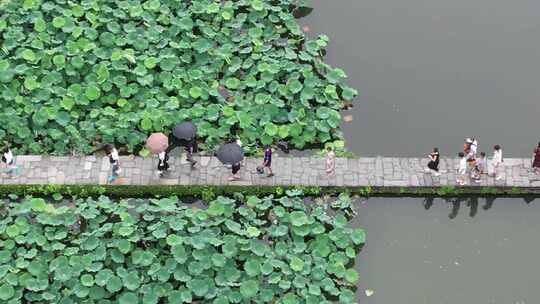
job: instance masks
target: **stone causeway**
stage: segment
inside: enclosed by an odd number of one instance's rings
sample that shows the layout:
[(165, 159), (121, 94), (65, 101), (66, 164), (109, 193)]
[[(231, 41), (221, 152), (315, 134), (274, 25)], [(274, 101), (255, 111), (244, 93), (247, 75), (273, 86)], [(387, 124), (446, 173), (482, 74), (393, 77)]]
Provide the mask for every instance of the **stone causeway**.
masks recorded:
[[(440, 164), (441, 176), (435, 176), (425, 171), (428, 160), (417, 158), (365, 157), (355, 158), (336, 158), (335, 175), (328, 178), (325, 172), (325, 159), (321, 157), (286, 157), (274, 156), (272, 166), (275, 176), (269, 177), (257, 173), (256, 167), (261, 165), (263, 158), (247, 158), (243, 161), (240, 181), (227, 181), (231, 168), (220, 163), (217, 158), (208, 156), (193, 156), (198, 163), (193, 170), (183, 154), (169, 157), (170, 171), (161, 178), (156, 174), (157, 157), (120, 156), (121, 172), (118, 179), (111, 184), (116, 185), (204, 185), (305, 186), (354, 186), (397, 187), (423, 187), (456, 186), (456, 170), (459, 159), (449, 158), (441, 158)], [(0, 184), (89, 184), (102, 185), (107, 184), (107, 178), (110, 173), (110, 164), (107, 157), (85, 156), (60, 156), (22, 155), (15, 158), (20, 172), (9, 178), (3, 174), (0, 178)], [(540, 187), (540, 175), (536, 175), (531, 171), (531, 159), (511, 158), (504, 158), (505, 167), (500, 170), (502, 179), (497, 182), (494, 177), (483, 175), (479, 183), (468, 181), (467, 186)]]

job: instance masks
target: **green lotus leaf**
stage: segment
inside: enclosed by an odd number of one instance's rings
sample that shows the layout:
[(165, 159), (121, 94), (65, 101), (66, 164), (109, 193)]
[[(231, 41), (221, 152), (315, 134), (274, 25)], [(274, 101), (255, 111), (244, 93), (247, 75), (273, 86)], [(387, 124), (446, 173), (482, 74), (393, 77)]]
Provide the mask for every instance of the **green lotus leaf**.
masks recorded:
[(55, 55), (53, 58), (53, 63), (58, 67), (63, 68), (65, 65), (65, 56), (61, 55)]
[(109, 269), (103, 269), (99, 271), (98, 271), (95, 277), (95, 281), (96, 285), (101, 286), (106, 286), (108, 282), (114, 275), (114, 273)]
[(85, 274), (81, 276), (80, 280), (82, 285), (88, 287), (90, 287), (94, 285), (94, 278), (89, 274)]
[(292, 256), (290, 260), (290, 265), (291, 269), (297, 272), (299, 272), (303, 270), (304, 266), (304, 261), (296, 256)]
[(272, 123), (267, 123), (269, 124), (266, 124), (264, 129), (265, 133), (269, 136), (273, 136), (277, 135), (278, 131), (279, 131), (278, 126)]
[(32, 50), (28, 49), (24, 49), (21, 53), (22, 58), (28, 61), (35, 61), (37, 59), (35, 54)]
[(301, 82), (300, 81), (296, 79), (291, 79), (293, 80), (289, 80), (287, 84), (287, 87), (290, 92), (294, 94), (298, 93), (301, 91), (302, 91), (303, 86)]
[(172, 247), (177, 245), (181, 245), (183, 243), (183, 239), (181, 236), (173, 234), (169, 235), (168, 235), (166, 239), (167, 244)]
[(260, 286), (258, 282), (254, 280), (246, 280), (241, 283), (240, 288), (240, 292), (243, 298), (246, 299), (255, 298), (257, 294), (259, 291), (259, 286)]
[(290, 293), (285, 294), (281, 300), (282, 303), (285, 304), (299, 304), (300, 302), (298, 296), (293, 293), (292, 293), (288, 292)]
[(356, 284), (358, 280), (358, 273), (353, 269), (347, 269), (345, 272), (345, 277), (346, 281), (352, 284)]
[(128, 275), (123, 278), (122, 279), (124, 287), (128, 289), (129, 290), (133, 290), (131, 291), (138, 289), (140, 285), (140, 280), (136, 272), (130, 272)]
[(308, 218), (306, 214), (302, 211), (292, 211), (289, 216), (292, 224), (294, 226), (300, 226), (304, 225), (308, 223)]
[(119, 251), (124, 254), (128, 253), (131, 249), (131, 242), (125, 239), (121, 239), (120, 241), (119, 239), (117, 246)]
[(203, 90), (199, 87), (195, 86), (193, 87), (191, 87), (189, 91), (191, 97), (195, 98), (199, 98), (203, 94)]
[(339, 295), (339, 302), (342, 303), (347, 304), (351, 304), (356, 303), (355, 296), (354, 292), (353, 292), (350, 290), (346, 289), (344, 290), (342, 289), (340, 294)]
[(228, 78), (225, 82), (226, 87), (230, 89), (237, 89), (240, 85), (240, 80), (236, 78), (232, 77), (233, 78)]
[(121, 304), (138, 304), (139, 302), (139, 298), (135, 293), (131, 292), (124, 292), (119, 296), (118, 301), (118, 303)]
[(259, 260), (257, 259), (248, 259), (244, 264), (244, 271), (245, 269), (247, 275), (253, 277), (259, 275), (261, 269), (261, 265)]
[(42, 32), (46, 30), (46, 22), (41, 18), (39, 18), (34, 21), (34, 30), (37, 32)]
[(171, 247), (171, 253), (172, 253), (175, 260), (179, 263), (183, 263), (187, 261), (187, 253), (184, 246), (182, 245), (175, 245)]
[(7, 284), (3, 283), (5, 284), (0, 285), (0, 300), (6, 301), (13, 297), (15, 294), (15, 290), (11, 285)]
[(194, 294), (198, 297), (204, 297), (208, 292), (210, 288), (210, 284), (208, 279), (197, 279), (190, 281), (187, 285)]
[(86, 87), (85, 91), (85, 95), (87, 99), (92, 101), (98, 99), (101, 95), (101, 91), (98, 87), (94, 85), (89, 85), (91, 86)]
[(65, 18), (58, 16), (56, 17), (54, 17), (52, 21), (52, 25), (56, 28), (60, 28), (64, 26), (66, 23), (66, 22)]
[(255, 227), (251, 226), (249, 226), (248, 228), (247, 226), (246, 232), (248, 237), (258, 237), (260, 234), (260, 230)]
[(354, 230), (351, 235), (351, 239), (355, 245), (360, 245), (366, 242), (366, 235), (365, 231), (361, 228), (358, 228)]

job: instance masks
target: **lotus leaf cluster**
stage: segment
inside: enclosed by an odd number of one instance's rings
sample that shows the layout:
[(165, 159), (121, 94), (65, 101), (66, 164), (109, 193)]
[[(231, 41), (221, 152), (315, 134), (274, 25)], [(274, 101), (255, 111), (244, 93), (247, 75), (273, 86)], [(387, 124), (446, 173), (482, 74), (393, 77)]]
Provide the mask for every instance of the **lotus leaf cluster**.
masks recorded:
[(331, 216), (327, 205), (306, 206), (298, 194), (290, 192), (279, 198), (236, 195), (232, 198), (220, 197), (198, 208), (181, 202), (176, 198), (113, 200), (107, 197), (76, 199), (53, 204), (36, 197), (3, 201), (0, 211), (0, 302), (5, 303), (119, 303), (123, 304), (152, 303), (329, 303), (337, 301), (341, 303), (354, 303), (354, 286), (358, 279), (358, 273), (351, 267), (360, 247), (365, 241), (365, 233), (361, 228), (352, 229), (341, 211)]
[(96, 142), (114, 142), (127, 152), (137, 152), (142, 146), (146, 137), (153, 132), (167, 132), (177, 122), (190, 118), (197, 124), (200, 136), (205, 140), (208, 150), (230, 136), (238, 137), (249, 148), (260, 142), (267, 144), (284, 140), (301, 149), (309, 144), (342, 143), (339, 127), (343, 102), (351, 99), (358, 93), (341, 82), (346, 76), (343, 70), (323, 63), (324, 50), (329, 38), (324, 35), (311, 39), (302, 32), (293, 15), (293, 10), (305, 2), (296, 0), (240, 0), (228, 1), (206, 0), (73, 0), (20, 0), (0, 2), (0, 139), (10, 141), (22, 153), (53, 153), (57, 154), (89, 152)]

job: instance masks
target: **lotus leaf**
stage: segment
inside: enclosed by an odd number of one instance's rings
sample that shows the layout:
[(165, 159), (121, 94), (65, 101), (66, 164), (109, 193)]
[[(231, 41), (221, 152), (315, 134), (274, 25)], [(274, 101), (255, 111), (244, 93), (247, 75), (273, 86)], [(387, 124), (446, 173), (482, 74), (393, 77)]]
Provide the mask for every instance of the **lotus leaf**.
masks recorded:
[[(309, 209), (304, 206), (301, 192), (288, 190), (282, 198), (231, 195), (235, 199), (220, 197), (210, 202), (208, 210), (186, 208), (178, 204), (177, 198), (166, 198), (134, 201), (133, 208), (124, 202), (118, 204), (102, 196), (98, 201), (78, 199), (76, 209), (55, 206), (40, 198), (25, 198), (22, 204), (8, 202), (6, 209), (13, 219), (5, 226), (3, 248), (0, 252), (0, 263), (12, 264), (26, 272), (11, 273), (7, 267), (0, 267), (0, 293), (10, 300), (22, 296), (28, 301), (55, 301), (59, 297), (56, 288), (70, 288), (78, 301), (98, 301), (105, 299), (150, 303), (157, 303), (162, 298), (172, 302), (216, 301), (241, 302), (249, 299), (282, 303), (289, 301), (313, 301), (326, 304), (328, 295), (348, 299), (349, 288), (358, 281), (357, 271), (345, 267), (355, 258), (359, 243), (353, 234), (361, 234), (364, 230), (348, 228), (343, 215), (322, 216), (327, 205)], [(79, 232), (70, 228), (78, 218), (85, 218), (85, 224), (92, 232)], [(23, 247), (16, 249), (14, 239), (19, 240), (24, 237), (31, 240), (45, 239), (28, 243), (28, 248)], [(280, 215), (267, 227), (267, 214)], [(245, 199), (248, 206), (233, 207)], [(51, 282), (46, 279), (48, 271), (52, 273)], [(40, 298), (34, 298), (34, 292), (41, 292)], [(344, 195), (338, 199), (345, 202), (348, 198)], [(339, 246), (340, 242), (348, 245), (344, 249)], [(19, 230), (9, 236), (8, 230)], [(325, 225), (329, 225), (329, 233), (325, 233)], [(344, 205), (344, 212), (352, 207)], [(174, 225), (174, 234), (169, 232)], [(316, 229), (320, 232), (311, 234)]]
[(249, 280), (242, 282), (242, 283), (240, 287), (240, 292), (245, 299), (254, 298), (257, 294), (259, 290), (259, 284), (257, 281), (253, 280)]

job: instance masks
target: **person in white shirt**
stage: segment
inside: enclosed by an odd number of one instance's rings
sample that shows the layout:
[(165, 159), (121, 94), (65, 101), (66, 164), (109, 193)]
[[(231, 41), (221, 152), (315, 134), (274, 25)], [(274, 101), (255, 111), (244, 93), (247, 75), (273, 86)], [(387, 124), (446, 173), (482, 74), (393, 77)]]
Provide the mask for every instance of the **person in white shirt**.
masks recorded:
[(503, 162), (502, 149), (499, 145), (495, 145), (494, 148), (492, 163), (494, 172), (493, 173), (493, 177), (494, 175), (496, 180), (501, 180), (502, 178), (501, 174), (500, 173), (501, 169), (503, 166)]
[(159, 177), (163, 177), (163, 173), (169, 169), (169, 165), (168, 162), (169, 158), (168, 154), (164, 151), (158, 154), (158, 156), (159, 161), (158, 162), (158, 175)]
[(457, 175), (456, 182), (460, 185), (462, 186), (466, 184), (467, 163), (467, 157), (463, 151), (458, 154), (459, 158), (459, 165), (457, 169)]
[(115, 147), (111, 144), (106, 144), (104, 147), (105, 150), (109, 159), (111, 166), (111, 174), (108, 178), (108, 182), (113, 182), (118, 176), (121, 170), (120, 167), (119, 160), (119, 156), (118, 152)]
[(2, 155), (1, 159), (6, 165), (7, 169), (5, 172), (7, 175), (7, 177), (11, 178), (15, 172), (17, 168), (15, 164), (15, 160), (12, 152), (9, 147), (5, 147), (3, 151), (2, 150)]

